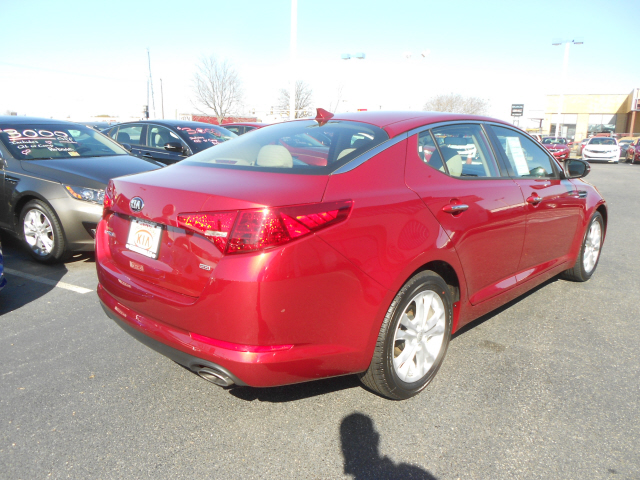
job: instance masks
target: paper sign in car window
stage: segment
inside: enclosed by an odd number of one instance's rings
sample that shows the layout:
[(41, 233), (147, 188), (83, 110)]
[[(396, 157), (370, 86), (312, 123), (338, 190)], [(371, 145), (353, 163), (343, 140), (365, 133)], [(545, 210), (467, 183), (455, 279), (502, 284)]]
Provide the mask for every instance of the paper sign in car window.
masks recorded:
[(520, 176), (530, 175), (530, 172), (526, 160), (524, 152), (518, 137), (506, 137), (507, 155), (513, 160), (516, 169), (516, 173)]

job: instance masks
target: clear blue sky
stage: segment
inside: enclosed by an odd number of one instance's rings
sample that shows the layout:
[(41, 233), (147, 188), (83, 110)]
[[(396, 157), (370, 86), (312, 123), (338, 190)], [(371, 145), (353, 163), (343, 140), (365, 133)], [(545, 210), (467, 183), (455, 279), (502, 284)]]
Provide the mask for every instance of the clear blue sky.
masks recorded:
[[(337, 85), (344, 84), (343, 94), (354, 106), (389, 109), (420, 109), (429, 96), (451, 92), (488, 98), (494, 116), (507, 117), (510, 103), (525, 103), (527, 108), (544, 108), (545, 95), (559, 92), (564, 47), (551, 47), (552, 38), (584, 37), (585, 45), (571, 47), (567, 93), (627, 93), (640, 85), (640, 63), (636, 61), (640, 30), (637, 26), (640, 4), (638, 0), (520, 2), (516, 1), (456, 1), (398, 0), (394, 2), (335, 0), (298, 0), (298, 76), (312, 86), (316, 105), (323, 106), (334, 100)], [(199, 57), (213, 54), (232, 61), (242, 75), (246, 106), (265, 109), (276, 102), (279, 88), (286, 87), (288, 79), (290, 0), (200, 1), (180, 2), (160, 0), (64, 1), (0, 0), (3, 44), (0, 55), (0, 115), (9, 109), (23, 114), (45, 116), (138, 115), (146, 101), (147, 56), (145, 48), (150, 47), (157, 112), (161, 111), (159, 79), (163, 78), (165, 115), (192, 111), (191, 80)], [(341, 53), (365, 52), (365, 61), (340, 61)], [(401, 56), (405, 51), (414, 53), (410, 61)], [(431, 52), (425, 59), (419, 55), (424, 49)]]

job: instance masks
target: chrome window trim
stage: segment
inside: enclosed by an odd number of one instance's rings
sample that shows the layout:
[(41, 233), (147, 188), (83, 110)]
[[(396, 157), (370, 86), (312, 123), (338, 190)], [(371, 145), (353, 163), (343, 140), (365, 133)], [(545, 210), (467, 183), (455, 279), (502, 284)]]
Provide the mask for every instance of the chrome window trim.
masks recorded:
[(408, 138), (406, 131), (393, 138), (385, 141), (372, 149), (351, 160), (334, 171), (330, 175), (345, 173), (354, 169), (361, 165), (374, 156)]

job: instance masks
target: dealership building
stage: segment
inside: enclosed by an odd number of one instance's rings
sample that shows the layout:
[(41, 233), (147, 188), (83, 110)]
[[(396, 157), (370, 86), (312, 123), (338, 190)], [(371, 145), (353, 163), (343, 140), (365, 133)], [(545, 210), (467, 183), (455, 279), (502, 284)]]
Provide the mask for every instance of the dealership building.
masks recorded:
[(640, 136), (640, 89), (636, 88), (630, 94), (611, 94), (563, 95), (562, 104), (560, 108), (560, 95), (548, 95), (546, 109), (541, 130), (555, 137), (558, 123), (560, 123), (560, 136), (579, 141), (586, 137), (601, 133), (629, 134), (629, 136)]

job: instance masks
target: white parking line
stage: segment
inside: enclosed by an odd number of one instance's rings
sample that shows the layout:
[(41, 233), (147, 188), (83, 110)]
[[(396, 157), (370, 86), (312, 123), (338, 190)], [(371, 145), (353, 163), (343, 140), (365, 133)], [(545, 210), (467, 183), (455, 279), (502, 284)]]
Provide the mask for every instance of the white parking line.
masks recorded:
[(21, 272), (5, 267), (4, 272), (8, 274), (27, 279), (37, 282), (73, 291), (82, 294), (88, 293), (93, 291), (93, 290), (82, 287), (77, 286), (63, 282), (40, 277), (33, 275)]

